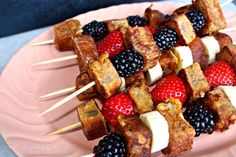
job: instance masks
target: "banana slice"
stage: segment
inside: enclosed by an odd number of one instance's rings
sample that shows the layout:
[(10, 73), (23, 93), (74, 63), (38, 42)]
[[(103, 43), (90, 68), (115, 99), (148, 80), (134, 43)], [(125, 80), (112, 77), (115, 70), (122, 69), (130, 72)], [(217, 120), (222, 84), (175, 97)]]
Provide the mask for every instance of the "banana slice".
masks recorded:
[(119, 87), (119, 92), (124, 92), (126, 90), (126, 86), (125, 79), (122, 77), (120, 77), (122, 83), (121, 84), (120, 89)]
[(146, 73), (146, 77), (148, 85), (152, 85), (153, 84), (163, 76), (163, 71), (159, 63), (159, 61), (156, 66), (152, 68), (148, 69), (148, 71)]
[(236, 87), (232, 86), (219, 86), (219, 88), (223, 90), (226, 95), (233, 106), (236, 108)]
[(193, 58), (191, 50), (188, 46), (179, 46), (172, 49), (172, 50), (177, 58), (178, 58), (178, 67), (176, 72), (180, 71), (180, 70), (189, 66), (193, 64)]
[(214, 37), (215, 36), (206, 36), (202, 38), (201, 37), (201, 41), (202, 41), (207, 53), (208, 53), (208, 64), (210, 64), (214, 62), (215, 62), (215, 60), (216, 54), (220, 52), (220, 46), (218, 42)]
[(169, 142), (169, 131), (168, 124), (164, 117), (157, 111), (152, 111), (140, 115), (140, 118), (147, 126), (152, 132), (153, 137), (152, 138), (152, 143), (151, 152), (153, 153), (161, 150), (167, 147)]

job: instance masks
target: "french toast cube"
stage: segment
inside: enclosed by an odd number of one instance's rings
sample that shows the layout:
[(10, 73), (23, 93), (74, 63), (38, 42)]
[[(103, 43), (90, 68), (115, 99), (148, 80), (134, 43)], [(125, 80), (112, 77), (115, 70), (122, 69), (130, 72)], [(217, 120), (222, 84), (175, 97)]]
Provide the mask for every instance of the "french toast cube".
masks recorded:
[(234, 123), (236, 119), (236, 110), (232, 104), (231, 105), (230, 101), (224, 91), (218, 87), (207, 93), (206, 97), (204, 99), (204, 103), (211, 109), (217, 113), (218, 121), (217, 119), (215, 130), (222, 131), (224, 131), (228, 129), (230, 125)]
[(97, 106), (96, 102), (93, 99), (88, 102), (77, 107), (77, 111), (80, 121), (82, 124), (83, 130), (85, 135), (88, 140), (93, 140), (101, 137), (107, 134), (108, 133), (106, 125), (105, 120), (102, 114)]
[(195, 131), (193, 127), (185, 120), (181, 111), (182, 105), (179, 100), (170, 98), (172, 99), (168, 99), (165, 103), (161, 103), (157, 105), (157, 111), (164, 116), (169, 126), (169, 133), (170, 135), (169, 142), (168, 146), (164, 149), (161, 151), (166, 155), (175, 155), (182, 152), (186, 151), (191, 150), (193, 142), (193, 139), (195, 135)]
[(232, 68), (233, 68), (235, 73), (236, 73), (236, 46), (234, 45), (228, 47), (226, 46), (219, 52), (221, 53), (216, 54), (216, 60), (219, 61), (225, 61), (229, 63)]
[(67, 51), (72, 50), (74, 49), (72, 40), (71, 39), (72, 36), (78, 35), (82, 33), (82, 30), (81, 25), (79, 21), (75, 19), (69, 19), (54, 26), (53, 30), (54, 32), (54, 43), (56, 47), (59, 51)]
[(195, 63), (188, 67), (183, 69), (179, 72), (178, 76), (183, 79), (185, 83), (188, 90), (189, 95), (192, 100), (196, 100), (196, 99), (204, 97), (206, 92), (210, 91), (210, 87), (206, 78), (204, 75), (198, 62), (195, 62)]
[(225, 46), (229, 47), (233, 45), (233, 42), (231, 37), (227, 34), (219, 32), (215, 32), (214, 34), (213, 32), (213, 35), (218, 42), (220, 46), (221, 51)]
[(118, 119), (118, 128), (124, 137), (126, 142), (127, 153), (127, 157), (151, 157), (151, 149), (152, 133), (151, 131), (139, 117), (135, 116), (124, 117), (123, 115), (119, 115), (117, 121)]
[(128, 94), (133, 102), (134, 102), (135, 109), (137, 110), (137, 113), (141, 114), (147, 112), (149, 112), (153, 110), (153, 102), (151, 96), (149, 92), (149, 90), (148, 86), (144, 80), (137, 80), (135, 83), (130, 86), (128, 90)]
[(227, 25), (226, 20), (223, 13), (220, 5), (218, 0), (192, 0), (192, 3), (196, 9), (202, 13), (206, 19), (206, 23), (205, 27), (201, 30), (200, 34), (205, 35), (209, 35), (220, 30), (224, 29)]
[(181, 14), (179, 15), (175, 15), (166, 22), (164, 26), (170, 27), (174, 29), (176, 32), (178, 36), (177, 46), (178, 45), (186, 45), (193, 41), (196, 37), (196, 35), (193, 27), (191, 22), (189, 20), (185, 14)]
[(129, 38), (133, 47), (133, 49), (141, 55), (143, 56), (144, 62), (144, 66), (143, 70), (144, 72), (153, 67), (157, 64), (159, 56), (160, 56), (160, 51), (156, 44), (156, 43), (151, 33), (147, 28), (143, 27), (129, 27), (128, 32)]
[(159, 62), (162, 68), (163, 72), (164, 76), (165, 75), (175, 72), (178, 67), (178, 59), (171, 50), (169, 50), (164, 53), (162, 53), (159, 59)]
[(88, 62), (93, 61), (98, 59), (98, 54), (97, 50), (96, 45), (92, 37), (88, 35), (75, 35), (77, 36), (73, 36), (72, 39), (74, 47), (74, 49), (78, 57), (78, 62), (80, 70), (80, 72), (84, 72), (87, 71)]
[(173, 12), (173, 15), (175, 15), (178, 14), (176, 15), (181, 14), (187, 14), (187, 13), (192, 11), (194, 8), (195, 7), (191, 4), (187, 5), (181, 7), (177, 9)]
[(165, 15), (161, 12), (158, 10), (154, 10), (151, 8), (152, 6), (151, 4), (149, 7), (145, 9), (144, 16), (144, 17), (147, 21), (149, 25), (155, 28), (159, 28), (160, 24), (165, 20)]
[[(78, 77), (76, 79), (76, 90), (79, 90), (80, 89), (91, 82), (92, 80), (91, 81), (89, 74), (87, 72), (84, 72), (80, 73)], [(81, 101), (93, 98), (97, 96), (98, 96), (98, 94), (95, 87), (92, 87), (88, 89), (77, 96), (77, 98)]]
[(129, 27), (128, 20), (126, 19), (116, 19), (114, 20), (110, 20), (105, 23), (107, 23), (108, 31), (111, 32), (116, 31), (120, 29), (122, 27), (128, 28)]
[(205, 47), (202, 42), (200, 38), (198, 37), (197, 37), (190, 43), (188, 44), (190, 45), (188, 45), (192, 52), (193, 60), (193, 62), (198, 62), (203, 70), (207, 68), (208, 66), (208, 54), (206, 50), (205, 51)]
[(88, 72), (90, 76), (91, 79), (95, 81), (96, 85), (96, 88), (100, 95), (107, 99), (118, 91), (120, 87), (122, 82), (120, 78), (118, 73), (112, 63), (109, 59), (109, 56), (106, 52), (99, 57), (98, 61), (95, 61), (89, 62), (88, 67)]

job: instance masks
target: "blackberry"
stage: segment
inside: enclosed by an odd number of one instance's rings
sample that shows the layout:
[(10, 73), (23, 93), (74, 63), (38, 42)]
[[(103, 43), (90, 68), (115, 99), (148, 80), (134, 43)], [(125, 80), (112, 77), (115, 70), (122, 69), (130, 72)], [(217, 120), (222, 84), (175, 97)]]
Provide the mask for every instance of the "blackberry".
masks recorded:
[(83, 27), (83, 34), (90, 35), (92, 36), (95, 41), (101, 40), (104, 36), (108, 34), (108, 29), (106, 24), (102, 22), (99, 22), (94, 20), (94, 21), (91, 22), (87, 24)]
[(139, 71), (143, 69), (144, 61), (143, 62), (143, 57), (139, 54), (135, 52), (131, 49), (127, 49), (125, 50), (120, 52), (119, 54), (112, 58), (112, 62), (118, 72), (121, 77), (127, 77), (132, 76), (138, 72)]
[(205, 26), (206, 22), (206, 20), (202, 13), (197, 11), (198, 10), (193, 9), (195, 10), (193, 10), (190, 12), (189, 12), (186, 14), (188, 18), (191, 22), (196, 33), (197, 33)]
[(100, 141), (98, 145), (94, 147), (93, 152), (95, 155), (95, 157), (125, 157), (126, 153), (125, 143), (121, 136), (115, 133), (110, 133), (101, 140)]
[(173, 47), (176, 43), (178, 39), (177, 36), (177, 34), (175, 30), (169, 27), (164, 27), (166, 28), (159, 29), (154, 35), (154, 40), (155, 40), (157, 45), (161, 51), (166, 50)]
[(143, 18), (137, 15), (135, 16), (131, 16), (127, 17), (127, 19), (130, 27), (131, 25), (131, 27), (138, 26), (143, 26), (147, 25), (147, 21)]
[(194, 102), (185, 110), (185, 111), (183, 114), (185, 118), (189, 123), (191, 125), (194, 127), (196, 133), (196, 137), (203, 133), (207, 133), (210, 134), (212, 133), (214, 128), (216, 124), (216, 115), (205, 106), (201, 101), (202, 100), (198, 100)]

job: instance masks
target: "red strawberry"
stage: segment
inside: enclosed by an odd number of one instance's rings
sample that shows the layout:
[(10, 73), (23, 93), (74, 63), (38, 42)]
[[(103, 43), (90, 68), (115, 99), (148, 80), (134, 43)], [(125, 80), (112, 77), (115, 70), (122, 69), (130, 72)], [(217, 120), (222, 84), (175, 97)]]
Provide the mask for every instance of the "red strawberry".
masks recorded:
[(131, 100), (127, 94), (121, 93), (119, 94), (117, 94), (105, 101), (105, 102), (102, 107), (102, 113), (106, 120), (111, 126), (115, 127), (117, 123), (117, 118), (119, 114), (127, 116), (132, 115), (135, 113), (132, 101)]
[(235, 86), (236, 84), (236, 76), (233, 69), (230, 66), (227, 62), (223, 61), (218, 61), (209, 66), (204, 72), (204, 74), (208, 81), (210, 85), (210, 86), (215, 87), (222, 85), (229, 86)]
[(183, 81), (178, 77), (174, 74), (171, 74), (164, 77), (159, 81), (157, 82), (156, 86), (152, 91), (151, 93), (153, 101), (156, 103), (165, 102), (166, 99), (171, 98), (179, 99), (181, 103), (184, 103), (186, 101), (187, 95), (187, 90), (185, 86)]
[(116, 55), (121, 52), (121, 51), (125, 49), (123, 40), (122, 35), (119, 31), (115, 31), (108, 34), (108, 35), (103, 38), (103, 40), (102, 40), (97, 44), (97, 48), (99, 55), (103, 54), (105, 52), (109, 53), (110, 58), (114, 57)]
[(145, 27), (146, 28), (150, 31), (153, 36), (156, 32), (157, 31), (156, 28), (155, 28), (151, 26), (147, 25), (143, 27)]

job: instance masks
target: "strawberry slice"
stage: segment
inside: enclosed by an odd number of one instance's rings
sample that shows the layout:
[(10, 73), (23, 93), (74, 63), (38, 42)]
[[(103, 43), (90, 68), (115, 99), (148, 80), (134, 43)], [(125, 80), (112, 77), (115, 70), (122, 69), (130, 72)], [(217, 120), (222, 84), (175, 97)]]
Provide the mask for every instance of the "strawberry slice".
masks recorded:
[(187, 90), (184, 83), (179, 77), (174, 74), (172, 74), (164, 77), (159, 81), (157, 82), (156, 86), (152, 91), (151, 93), (153, 101), (157, 104), (166, 101), (166, 99), (171, 98), (179, 99), (182, 104), (185, 103), (185, 102), (187, 98)]
[(133, 104), (131, 100), (127, 94), (121, 93), (119, 94), (117, 94), (110, 98), (106, 100), (102, 107), (102, 113), (105, 118), (105, 119), (111, 126), (115, 127), (117, 123), (117, 119), (118, 115), (123, 115), (127, 116), (135, 114), (135, 112)]
[(110, 33), (102, 39), (97, 45), (97, 49), (99, 54), (100, 55), (106, 52), (108, 53), (110, 58), (114, 57), (116, 55), (121, 52), (121, 51), (125, 49), (124, 44), (123, 37), (122, 39), (122, 35), (119, 31), (115, 31)]
[(156, 28), (153, 27), (149, 25), (145, 25), (147, 26), (143, 26), (146, 28), (150, 31), (153, 36), (156, 32), (157, 31)]
[(235, 86), (236, 84), (236, 76), (233, 69), (227, 62), (223, 61), (218, 61), (209, 66), (204, 72), (204, 74), (208, 81), (211, 87), (224, 86)]

